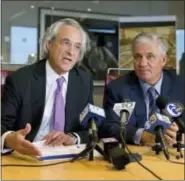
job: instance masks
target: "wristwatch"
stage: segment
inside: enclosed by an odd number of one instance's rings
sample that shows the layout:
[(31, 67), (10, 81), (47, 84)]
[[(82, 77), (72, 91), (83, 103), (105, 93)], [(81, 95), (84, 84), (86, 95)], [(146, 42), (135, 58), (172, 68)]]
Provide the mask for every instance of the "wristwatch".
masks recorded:
[(71, 135), (73, 139), (73, 144), (77, 144), (78, 140), (78, 138), (74, 135), (76, 134), (70, 133), (69, 132), (70, 137)]

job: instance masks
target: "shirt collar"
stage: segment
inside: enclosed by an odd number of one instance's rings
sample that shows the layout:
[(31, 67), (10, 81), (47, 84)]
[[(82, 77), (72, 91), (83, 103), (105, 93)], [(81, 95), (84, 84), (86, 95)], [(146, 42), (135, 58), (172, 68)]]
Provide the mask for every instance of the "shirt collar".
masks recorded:
[(163, 73), (162, 71), (161, 76), (157, 83), (153, 86), (152, 86), (141, 80), (139, 80), (141, 86), (145, 96), (147, 95), (147, 92), (150, 87), (154, 87), (158, 94), (159, 96), (161, 92), (161, 88), (163, 79)]
[(52, 83), (56, 81), (56, 79), (61, 77), (62, 75), (64, 78), (66, 83), (68, 83), (69, 72), (67, 72), (63, 74), (60, 75), (55, 72), (50, 65), (47, 59), (46, 64), (46, 80), (47, 84), (51, 85)]

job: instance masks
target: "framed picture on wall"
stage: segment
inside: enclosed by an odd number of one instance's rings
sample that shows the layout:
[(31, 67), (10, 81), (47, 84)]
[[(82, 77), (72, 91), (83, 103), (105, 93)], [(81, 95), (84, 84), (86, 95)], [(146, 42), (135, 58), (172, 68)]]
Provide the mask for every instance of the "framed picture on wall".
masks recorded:
[[(79, 67), (88, 72), (92, 74), (95, 86), (100, 86), (104, 85), (104, 81), (107, 73), (107, 69), (111, 67), (113, 68), (117, 68), (119, 64), (119, 34), (118, 36), (119, 30), (119, 20), (118, 16), (92, 13), (82, 12), (69, 11), (63, 10), (40, 8), (39, 11), (39, 38), (43, 36), (44, 33), (49, 26), (56, 21), (60, 19), (67, 18), (72, 18), (78, 21), (82, 26), (88, 35), (90, 42), (91, 47), (89, 51), (85, 55)], [(39, 53), (42, 47), (38, 47)]]
[(142, 32), (153, 32), (158, 34), (163, 37), (168, 45), (168, 61), (165, 67), (165, 68), (176, 69), (177, 65), (176, 54), (176, 16), (146, 16), (142, 17), (126, 17), (128, 18), (122, 17), (120, 19), (120, 24), (119, 35), (120, 37), (119, 42), (120, 46), (119, 63), (119, 67), (122, 68), (128, 68), (133, 69), (133, 61), (131, 49), (131, 43), (134, 37), (138, 34)]

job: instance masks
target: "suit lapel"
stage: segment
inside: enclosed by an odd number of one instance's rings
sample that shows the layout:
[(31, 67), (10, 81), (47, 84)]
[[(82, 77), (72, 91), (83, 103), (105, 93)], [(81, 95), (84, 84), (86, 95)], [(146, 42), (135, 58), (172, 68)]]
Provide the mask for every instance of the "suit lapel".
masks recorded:
[(46, 60), (41, 60), (36, 66), (36, 67), (33, 73), (33, 78), (31, 84), (31, 100), (32, 118), (32, 131), (30, 135), (27, 136), (30, 136), (31, 140), (35, 137), (38, 130), (40, 126), (42, 119), (44, 111), (45, 101), (46, 83), (46, 67), (45, 69)]
[(70, 118), (69, 120), (70, 114), (72, 114), (77, 108), (77, 104), (78, 100), (77, 99), (79, 94), (80, 86), (76, 86), (77, 81), (79, 84), (78, 75), (77, 77), (76, 73), (74, 69), (69, 72), (68, 86), (67, 89), (66, 101), (65, 112), (65, 116), (66, 118), (64, 119), (68, 121), (65, 124), (65, 128), (69, 127), (66, 125), (70, 124)]
[(173, 85), (172, 84), (172, 79), (168, 76), (166, 72), (164, 70), (163, 76), (163, 80), (161, 90), (161, 96), (165, 96), (166, 98), (166, 96), (170, 97), (172, 90)]
[(132, 78), (132, 83), (130, 92), (130, 96), (135, 103), (136, 101), (135, 109), (134, 109), (137, 121), (136, 119), (136, 126), (143, 125), (146, 120), (146, 107), (144, 95), (141, 87), (139, 83), (138, 79), (135, 74), (134, 74)]

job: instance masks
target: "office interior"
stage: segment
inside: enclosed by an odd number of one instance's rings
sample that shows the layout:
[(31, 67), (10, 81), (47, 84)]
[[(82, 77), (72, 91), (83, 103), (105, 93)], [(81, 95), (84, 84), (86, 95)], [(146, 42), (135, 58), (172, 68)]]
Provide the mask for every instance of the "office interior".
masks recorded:
[[(48, 10), (53, 14), (57, 10), (74, 12), (87, 13), (91, 15), (96, 17), (96, 14), (104, 16), (116, 17), (119, 16), (126, 18), (127, 17), (132, 17), (136, 16), (140, 17), (163, 16), (176, 16), (176, 22), (175, 26), (176, 30), (176, 69), (178, 73), (180, 69), (180, 60), (184, 49), (184, 1), (8, 1), (2, 0), (1, 5), (1, 58), (1, 70), (16, 70), (22, 67), (33, 63), (38, 60), (39, 48), (38, 50), (39, 36), (39, 27), (41, 23), (39, 17), (39, 8), (44, 8)], [(104, 84), (103, 79), (100, 84), (94, 84), (94, 103), (98, 106), (102, 106), (103, 98)], [(1, 78), (1, 85), (4, 80), (3, 75)], [(110, 29), (106, 29), (108, 30), (113, 31)], [(118, 56), (115, 58), (118, 59)]]

